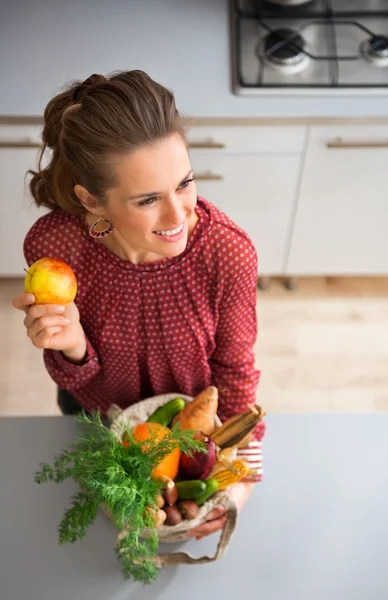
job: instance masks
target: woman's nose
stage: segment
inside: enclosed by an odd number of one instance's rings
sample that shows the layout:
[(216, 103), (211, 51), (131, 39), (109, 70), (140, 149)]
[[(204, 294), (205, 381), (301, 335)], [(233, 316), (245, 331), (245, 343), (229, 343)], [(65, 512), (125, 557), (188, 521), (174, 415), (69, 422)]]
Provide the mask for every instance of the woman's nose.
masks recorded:
[(185, 213), (183, 204), (180, 198), (175, 196), (175, 197), (169, 199), (166, 209), (165, 218), (171, 225), (178, 226), (182, 224), (185, 218)]

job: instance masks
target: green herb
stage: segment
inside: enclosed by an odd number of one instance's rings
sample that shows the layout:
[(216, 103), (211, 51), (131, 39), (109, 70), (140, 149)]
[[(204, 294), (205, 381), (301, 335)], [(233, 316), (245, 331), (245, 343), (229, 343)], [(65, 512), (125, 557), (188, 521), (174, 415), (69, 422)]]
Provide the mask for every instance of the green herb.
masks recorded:
[[(175, 448), (179, 447), (181, 451), (190, 455), (198, 451), (206, 451), (204, 443), (193, 439), (194, 431), (181, 430), (176, 425), (163, 439), (151, 437), (144, 442), (135, 442), (129, 424), (123, 425), (119, 440), (114, 433), (102, 423), (99, 411), (89, 418), (84, 412), (76, 416), (76, 420), (81, 424), (81, 430), (75, 442), (59, 456), (55, 456), (52, 466), (41, 463), (39, 471), (35, 473), (35, 481), (39, 484), (50, 481), (59, 483), (70, 477), (81, 485), (81, 491), (73, 496), (71, 508), (67, 509), (59, 526), (59, 540), (61, 544), (81, 540), (85, 537), (87, 528), (94, 522), (100, 505), (104, 505), (118, 528), (125, 531), (117, 546), (116, 554), (121, 564), (123, 574), (125, 579), (133, 578), (146, 584), (157, 579), (158, 569), (154, 561), (158, 546), (158, 537), (150, 511), (145, 510), (147, 506), (156, 507), (156, 495), (164, 486), (164, 481), (151, 479), (151, 473), (156, 465)], [(150, 535), (145, 540), (140, 537), (145, 528), (149, 529)], [(129, 448), (124, 447), (120, 440), (125, 433)]]

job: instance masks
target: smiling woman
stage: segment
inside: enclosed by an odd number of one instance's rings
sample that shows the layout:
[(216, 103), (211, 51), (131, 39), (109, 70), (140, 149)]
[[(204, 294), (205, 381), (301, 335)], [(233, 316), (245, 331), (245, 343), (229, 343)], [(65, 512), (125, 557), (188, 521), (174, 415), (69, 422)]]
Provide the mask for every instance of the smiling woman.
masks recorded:
[[(83, 82), (76, 82), (48, 103), (44, 115), (42, 158), (47, 147), (51, 150), (51, 160), (32, 174), (30, 188), (37, 205), (52, 209), (36, 222), (25, 237), (24, 252), (28, 266), (44, 256), (52, 256), (69, 264), (76, 275), (79, 290), (74, 302), (64, 306), (36, 304), (33, 294), (20, 294), (13, 299), (14, 306), (26, 313), (24, 324), (29, 338), (37, 348), (43, 349), (47, 371), (60, 389), (60, 405), (64, 413), (100, 409), (103, 418), (112, 402), (123, 408), (148, 397), (173, 392), (194, 396), (212, 384), (219, 389), (219, 416), (223, 421), (255, 404), (259, 372), (255, 366), (257, 256), (248, 235), (211, 203), (197, 195), (185, 135), (185, 123), (177, 111), (173, 94), (141, 71), (118, 72), (108, 78), (95, 74)], [(260, 442), (265, 426), (262, 420), (248, 447), (240, 450), (253, 469), (252, 482), (261, 480)], [(210, 515), (211, 522), (190, 533), (200, 537), (221, 528), (226, 518), (221, 508)], [(243, 482), (232, 489), (240, 508), (249, 494), (251, 482)]]
[[(182, 253), (198, 219), (195, 209), (196, 203), (196, 191), (186, 144), (180, 133), (174, 133), (165, 139), (143, 146), (127, 155), (117, 158), (115, 167), (116, 173), (116, 185), (107, 191), (107, 204), (101, 212), (101, 208), (85, 187), (77, 184), (75, 188), (76, 195), (87, 209), (86, 219), (90, 226), (94, 223), (96, 214), (100, 214), (115, 227), (113, 235), (104, 237), (101, 241), (111, 251), (135, 264), (155, 261)], [(159, 191), (146, 191), (150, 189)]]

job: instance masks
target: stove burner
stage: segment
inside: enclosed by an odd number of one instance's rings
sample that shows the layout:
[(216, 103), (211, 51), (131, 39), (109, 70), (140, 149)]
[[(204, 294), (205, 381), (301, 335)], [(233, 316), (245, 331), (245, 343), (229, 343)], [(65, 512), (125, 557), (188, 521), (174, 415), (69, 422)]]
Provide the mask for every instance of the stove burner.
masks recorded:
[(376, 35), (364, 41), (361, 45), (361, 53), (367, 60), (380, 67), (388, 67), (388, 37), (381, 35)]
[(305, 54), (304, 49), (305, 43), (301, 35), (294, 30), (286, 28), (271, 31), (263, 40), (261, 54), (268, 66), (286, 73), (294, 74), (303, 71), (307, 66), (309, 62), (309, 57)]
[(304, 4), (306, 4), (312, 1), (313, 0), (265, 0), (267, 3), (271, 4), (275, 4), (287, 7), (290, 6), (296, 6)]

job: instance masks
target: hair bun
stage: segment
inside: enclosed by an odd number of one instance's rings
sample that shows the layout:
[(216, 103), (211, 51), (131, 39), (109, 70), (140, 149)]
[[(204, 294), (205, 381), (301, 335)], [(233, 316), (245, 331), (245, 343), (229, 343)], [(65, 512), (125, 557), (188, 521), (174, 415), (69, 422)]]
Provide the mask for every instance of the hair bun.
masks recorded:
[(108, 81), (103, 75), (97, 74), (93, 74), (88, 77), (85, 81), (78, 85), (74, 90), (72, 94), (72, 103), (79, 103), (82, 99), (83, 95), (87, 92), (90, 86), (100, 83)]

